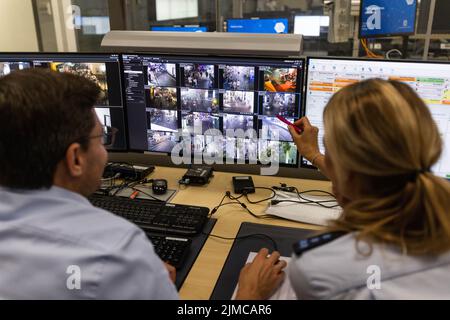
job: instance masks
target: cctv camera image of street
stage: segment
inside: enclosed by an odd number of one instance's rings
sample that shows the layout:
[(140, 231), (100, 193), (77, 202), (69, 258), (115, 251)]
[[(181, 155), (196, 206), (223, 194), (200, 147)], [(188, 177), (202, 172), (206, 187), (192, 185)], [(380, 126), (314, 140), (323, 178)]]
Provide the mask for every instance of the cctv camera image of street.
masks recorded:
[(217, 158), (222, 154), (223, 159), (224, 141), (222, 136), (200, 135), (195, 135), (193, 139), (193, 149), (194, 153), (200, 154), (204, 154), (210, 157)]
[(31, 64), (27, 62), (0, 62), (0, 77), (2, 77), (8, 75), (12, 72), (14, 71), (26, 69), (31, 68)]
[(257, 139), (249, 139), (237, 138), (236, 141), (236, 159), (243, 160), (250, 160), (255, 162), (258, 160), (257, 143)]
[(263, 96), (262, 103), (261, 114), (264, 115), (273, 116), (280, 115), (286, 117), (295, 117), (296, 113), (295, 94), (273, 93), (267, 93)]
[(54, 71), (60, 72), (64, 72), (76, 74), (84, 77), (94, 82), (100, 87), (101, 91), (101, 95), (97, 104), (104, 106), (109, 105), (108, 96), (108, 87), (106, 73), (106, 63), (83, 63), (61, 62), (54, 62), (50, 64), (50, 68)]
[(219, 110), (219, 104), (216, 91), (212, 90), (191, 89), (181, 88), (181, 107), (182, 111), (187, 112), (200, 112), (217, 113)]
[(279, 163), (279, 149), (280, 143), (279, 141), (275, 141), (265, 140), (260, 139), (258, 142), (259, 156), (260, 161), (263, 163), (268, 163), (272, 162)]
[(279, 160), (280, 164), (293, 165), (297, 163), (297, 148), (294, 142), (280, 142)]
[(236, 159), (236, 138), (228, 137), (226, 137), (225, 144), (225, 155), (227, 159)]
[(259, 146), (259, 155), (261, 162), (266, 163), (271, 162), (277, 162), (281, 164), (288, 165), (295, 165), (297, 162), (297, 148), (293, 142), (284, 142), (265, 140), (260, 139), (258, 144)]
[(214, 82), (215, 78), (214, 73), (214, 65), (192, 64), (183, 64), (184, 72), (184, 86), (192, 88), (210, 89), (214, 89)]
[(254, 92), (236, 91), (226, 91), (223, 96), (223, 112), (231, 112), (245, 114), (252, 114), (254, 111)]
[(170, 153), (175, 145), (178, 143), (176, 134), (170, 132), (156, 131), (148, 130), (147, 134), (148, 142), (148, 150), (152, 152)]
[[(261, 121), (262, 125), (261, 130), (261, 139), (268, 140), (291, 141), (294, 141), (288, 129), (286, 124), (285, 124), (277, 118), (273, 117), (262, 117)], [(293, 118), (287, 118), (287, 120), (293, 123), (296, 120)]]
[(242, 129), (244, 132), (248, 130), (252, 130), (254, 129), (254, 125), (253, 116), (238, 115), (230, 114), (224, 114), (223, 117), (223, 131), (224, 135), (227, 135), (227, 130), (233, 130)]
[(237, 90), (250, 91), (254, 91), (255, 73), (255, 68), (251, 67), (235, 66), (226, 66), (223, 72), (223, 80), (224, 78), (223, 86), (225, 90)]
[(163, 131), (176, 132), (178, 128), (177, 111), (163, 110), (152, 108), (147, 108), (147, 115), (148, 129), (155, 131)]
[(165, 88), (157, 87), (151, 87), (147, 90), (148, 106), (152, 108), (164, 109), (175, 110), (177, 109), (177, 89), (173, 88), (163, 87)]
[(147, 74), (148, 76), (147, 83), (149, 86), (162, 87), (176, 87), (176, 64), (164, 63), (149, 63), (147, 67)]
[(191, 114), (183, 115), (182, 120), (182, 128), (184, 132), (187, 132), (192, 135), (203, 135), (207, 130), (211, 129), (215, 129), (219, 130), (220, 128), (219, 121), (219, 117), (208, 113), (199, 113), (195, 112)]
[(272, 92), (295, 92), (297, 88), (297, 68), (266, 68), (264, 71), (264, 90)]

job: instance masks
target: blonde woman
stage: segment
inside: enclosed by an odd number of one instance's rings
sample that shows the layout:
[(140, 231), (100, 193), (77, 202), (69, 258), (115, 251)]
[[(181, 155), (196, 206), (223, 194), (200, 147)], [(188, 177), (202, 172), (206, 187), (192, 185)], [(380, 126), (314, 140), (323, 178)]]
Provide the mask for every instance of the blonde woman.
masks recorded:
[[(332, 97), (324, 111), (324, 133), (325, 155), (320, 154), (317, 140), (318, 129), (310, 124), (307, 118), (300, 119), (295, 124), (304, 130), (300, 135), (290, 127), (291, 133), (301, 154), (332, 180), (334, 192), (344, 210), (340, 219), (332, 224), (327, 232), (337, 232), (343, 235), (320, 246), (294, 257), (288, 269), (289, 279), (299, 299), (450, 299), (450, 183), (432, 174), (431, 169), (441, 156), (442, 142), (437, 128), (427, 107), (411, 88), (401, 82), (378, 80), (367, 80), (344, 88)], [(257, 284), (253, 283), (253, 292), (257, 292)], [(246, 281), (245, 274), (241, 275)]]

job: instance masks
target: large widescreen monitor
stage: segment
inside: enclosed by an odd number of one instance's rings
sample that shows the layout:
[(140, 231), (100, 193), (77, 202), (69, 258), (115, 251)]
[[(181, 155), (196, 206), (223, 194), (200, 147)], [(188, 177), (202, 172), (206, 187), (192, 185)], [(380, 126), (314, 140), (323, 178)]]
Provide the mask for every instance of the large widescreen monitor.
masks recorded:
[(102, 91), (102, 96), (95, 106), (95, 110), (99, 118), (103, 125), (112, 127), (117, 129), (112, 146), (108, 147), (108, 150), (118, 150), (123, 151), (127, 150), (125, 122), (124, 117), (124, 103), (122, 96), (120, 57), (118, 54), (87, 54), (69, 53), (65, 54), (33, 53), (10, 53), (6, 54), (0, 54), (0, 76), (4, 76), (14, 71), (29, 68), (44, 68), (53, 70), (57, 72), (67, 72), (79, 74), (97, 83)]
[[(323, 139), (323, 110), (332, 95), (343, 87), (352, 83), (371, 78), (393, 79), (401, 81), (411, 86), (427, 104), (432, 115), (438, 126), (444, 142), (444, 150), (441, 158), (432, 170), (438, 175), (450, 179), (450, 63), (434, 63), (364, 60), (339, 58), (309, 58), (307, 63), (308, 69), (306, 85), (305, 108), (304, 113), (310, 120), (312, 124), (319, 127), (319, 140), (321, 151), (324, 152)], [(310, 165), (307, 160), (303, 159), (302, 165)]]
[(288, 33), (288, 18), (280, 18), (276, 19), (227, 19), (227, 32), (242, 33), (268, 33), (281, 34)]
[[(124, 54), (123, 58), (126, 95), (128, 110), (128, 124), (130, 148), (134, 150), (170, 154), (180, 140), (186, 141), (186, 136), (190, 138), (190, 149), (193, 154), (212, 154), (237, 163), (251, 163), (253, 159), (263, 164), (270, 158), (284, 166), (298, 166), (298, 152), (286, 125), (277, 119), (276, 115), (281, 115), (292, 121), (300, 116), (302, 97), (302, 84), (304, 63), (302, 59), (243, 58), (219, 56), (192, 56)], [(212, 128), (225, 135), (222, 140), (215, 140)], [(251, 133), (244, 136), (238, 134), (239, 132)]]
[(415, 30), (415, 26), (417, 5), (417, 0), (361, 0), (360, 19), (360, 25), (359, 34), (360, 38), (366, 38), (399, 35), (405, 35), (414, 34)]

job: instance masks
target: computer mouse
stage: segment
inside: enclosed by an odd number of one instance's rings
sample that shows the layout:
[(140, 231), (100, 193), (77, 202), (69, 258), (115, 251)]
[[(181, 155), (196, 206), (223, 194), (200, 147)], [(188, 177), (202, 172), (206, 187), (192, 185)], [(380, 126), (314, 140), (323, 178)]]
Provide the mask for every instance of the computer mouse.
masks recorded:
[(152, 189), (154, 193), (154, 194), (159, 195), (165, 194), (167, 191), (167, 180), (163, 179), (154, 179), (152, 185)]

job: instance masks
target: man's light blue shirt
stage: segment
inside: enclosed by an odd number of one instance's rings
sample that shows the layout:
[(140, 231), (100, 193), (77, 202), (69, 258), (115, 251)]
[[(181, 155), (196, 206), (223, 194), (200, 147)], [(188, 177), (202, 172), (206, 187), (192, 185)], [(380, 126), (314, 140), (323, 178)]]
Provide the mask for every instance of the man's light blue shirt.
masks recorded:
[(93, 207), (87, 199), (76, 193), (57, 187), (46, 190), (29, 191), (0, 188), (0, 299), (177, 299), (178, 295), (175, 287), (170, 280), (165, 266), (155, 253), (153, 247), (142, 230), (129, 222), (109, 212)]

